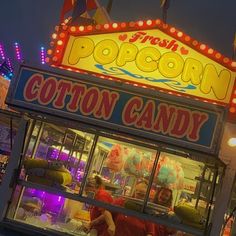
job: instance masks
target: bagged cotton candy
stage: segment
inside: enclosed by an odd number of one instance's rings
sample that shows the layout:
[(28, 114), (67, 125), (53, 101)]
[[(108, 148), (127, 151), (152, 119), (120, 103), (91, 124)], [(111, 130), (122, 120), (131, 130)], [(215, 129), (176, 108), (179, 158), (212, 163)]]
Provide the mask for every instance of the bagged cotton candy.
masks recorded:
[(127, 174), (133, 175), (137, 177), (138, 177), (142, 176), (141, 167), (141, 163), (142, 157), (140, 152), (139, 152), (135, 149), (131, 149), (130, 152), (129, 152), (125, 162), (124, 169)]
[(166, 156), (162, 157), (161, 156), (157, 167), (157, 175), (156, 173), (157, 183), (160, 185), (165, 186), (172, 189), (181, 189), (183, 188), (184, 180), (184, 173), (181, 164), (178, 162), (173, 160)]
[(122, 168), (124, 163), (123, 159), (123, 155), (124, 151), (122, 146), (118, 144), (117, 144), (113, 146), (108, 154), (107, 158), (106, 165), (110, 170), (114, 172), (118, 172), (121, 171)]

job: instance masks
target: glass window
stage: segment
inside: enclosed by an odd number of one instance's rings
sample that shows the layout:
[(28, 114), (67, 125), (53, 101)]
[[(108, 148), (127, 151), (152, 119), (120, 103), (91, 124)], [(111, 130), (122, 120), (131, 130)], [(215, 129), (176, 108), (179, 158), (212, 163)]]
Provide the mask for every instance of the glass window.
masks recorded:
[(22, 177), (27, 181), (40, 184), (59, 188), (66, 191), (79, 192), (80, 186), (83, 178), (89, 155), (91, 151), (91, 147), (93, 143), (94, 135), (88, 133), (73, 129), (66, 128), (48, 123), (36, 122), (30, 140), (23, 163)]
[(7, 112), (3, 112), (5, 111), (0, 110), (0, 184), (6, 170), (7, 165), (8, 161), (14, 141), (14, 138), (16, 134), (19, 124), (19, 122), (20, 118), (12, 112), (13, 113)]
[[(89, 222), (94, 222), (108, 205), (104, 208), (91, 206), (97, 203), (109, 204), (116, 208), (110, 212), (118, 227), (124, 223), (126, 213), (138, 220), (144, 214), (154, 222), (154, 229), (158, 230), (157, 222), (174, 225), (183, 229), (183, 224), (194, 229), (203, 231), (208, 222), (209, 216), (209, 211), (214, 203), (215, 197), (220, 180), (219, 167), (214, 164), (193, 160), (188, 153), (168, 148), (160, 148), (156, 145), (135, 140), (130, 137), (101, 133), (97, 135), (77, 129), (66, 128), (48, 123), (36, 121), (22, 166), (22, 186), (18, 185), (15, 191), (8, 213), (8, 218), (14, 219), (43, 228), (41, 221), (46, 220), (48, 230), (57, 230), (68, 233), (67, 228), (67, 223), (83, 226), (80, 221), (86, 215)], [(57, 196), (47, 193), (47, 189), (55, 193), (59, 188), (62, 196)], [(79, 215), (79, 223), (75, 215)], [(77, 226), (76, 230), (81, 228)]]
[[(13, 198), (13, 202), (10, 207), (8, 211), (8, 217), (22, 223), (46, 230), (50, 233), (48, 234), (58, 232), (65, 233), (73, 235), (87, 235), (89, 227), (90, 217), (90, 209), (84, 203), (77, 201), (58, 195), (46, 192), (46, 191), (37, 189), (29, 188), (24, 188), (23, 194), (20, 194), (22, 187), (18, 185), (15, 190)], [(17, 209), (14, 202), (18, 202)]]
[(103, 197), (103, 189), (109, 193), (113, 198), (115, 202), (114, 204), (133, 210), (137, 210), (141, 212), (143, 207), (145, 197), (147, 193), (154, 162), (157, 154), (157, 151), (147, 147), (144, 142), (142, 146), (125, 141), (104, 137), (99, 137), (96, 146), (86, 183), (84, 194), (86, 196), (95, 198), (97, 200), (109, 202), (109, 198), (107, 199)]
[(165, 216), (170, 221), (177, 223), (185, 222), (183, 223), (187, 225), (202, 230), (204, 229), (208, 220), (210, 207), (214, 202), (214, 197), (216, 194), (216, 184), (219, 184), (219, 176), (216, 166), (193, 160), (188, 158), (188, 155), (183, 156), (184, 153), (176, 154), (165, 152), (161, 152), (159, 157), (157, 166), (151, 187), (148, 204), (145, 209), (146, 213), (156, 216)]

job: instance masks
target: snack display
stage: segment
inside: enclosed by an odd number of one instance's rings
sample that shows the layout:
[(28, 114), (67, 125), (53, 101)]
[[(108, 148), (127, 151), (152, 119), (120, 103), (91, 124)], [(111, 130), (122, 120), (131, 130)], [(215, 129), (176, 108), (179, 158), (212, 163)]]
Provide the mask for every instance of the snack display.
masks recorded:
[[(62, 147), (64, 157), (59, 159), (60, 147), (55, 145), (50, 149), (56, 153), (41, 155), (51, 146), (47, 144), (39, 146), (34, 158), (28, 159), (27, 157), (23, 160), (22, 179), (30, 183), (22, 191), (17, 210), (13, 204), (12, 211), (18, 221), (45, 229), (49, 232), (76, 235), (92, 235), (97, 229), (97, 235), (101, 235), (99, 226), (93, 225), (95, 221), (103, 226), (105, 222), (100, 221), (100, 214), (106, 206), (99, 205), (101, 201), (106, 204), (111, 204), (115, 207), (120, 207), (125, 211), (132, 211), (136, 214), (148, 214), (155, 217), (161, 216), (168, 221), (182, 225), (183, 223), (196, 229), (203, 229), (205, 225), (205, 217), (197, 213), (204, 213), (204, 207), (195, 208), (187, 206), (180, 206), (180, 197), (184, 191), (183, 187), (188, 183), (192, 186), (198, 181), (195, 177), (200, 176), (202, 169), (199, 165), (193, 162), (189, 164), (188, 159), (168, 152), (160, 151), (140, 145), (122, 141), (104, 137), (98, 138), (95, 143), (95, 149), (90, 149), (81, 136), (76, 147), (72, 132), (66, 137), (72, 140), (66, 142), (74, 145), (71, 150), (69, 144)], [(190, 204), (195, 204), (194, 191), (188, 190)], [(51, 187), (61, 191), (56, 195), (46, 191)], [(86, 173), (80, 178), (75, 178), (78, 169)], [(192, 166), (194, 170), (186, 170), (186, 166)], [(192, 213), (194, 220), (187, 219)], [(99, 177), (100, 181), (95, 181), (95, 177)], [(175, 208), (175, 213), (168, 214)], [(199, 171), (194, 169), (199, 166)], [(87, 141), (91, 142), (92, 138)], [(94, 228), (90, 228), (92, 224)]]
[(174, 211), (176, 215), (180, 218), (182, 222), (188, 225), (198, 228), (204, 228), (205, 220), (205, 219), (200, 213), (197, 209), (194, 208), (194, 206), (187, 203), (180, 203), (180, 204), (174, 207)]
[(129, 153), (127, 157), (125, 162), (124, 167), (125, 172), (131, 175), (138, 177), (142, 175), (141, 168), (141, 162), (142, 160), (141, 153), (139, 153), (136, 149), (132, 149)]
[(26, 174), (28, 175), (28, 180), (41, 184), (50, 185), (48, 186), (55, 185), (67, 185), (71, 184), (72, 180), (72, 177), (70, 173), (64, 166), (62, 163), (55, 161), (49, 161), (42, 159), (37, 159), (39, 158), (35, 159), (26, 159), (24, 162), (24, 166), (26, 170)]
[(153, 157), (151, 153), (147, 152), (144, 152), (142, 156), (141, 165), (140, 171), (143, 172), (140, 174), (144, 177), (148, 177), (150, 174), (151, 173), (154, 161), (155, 158)]
[(108, 154), (107, 158), (107, 162), (106, 164), (109, 169), (114, 172), (118, 172), (122, 169), (124, 162), (123, 157), (124, 159), (124, 154), (123, 156), (124, 151), (122, 146), (118, 144), (117, 144), (113, 146)]
[(180, 163), (176, 161), (172, 160), (167, 156), (160, 157), (160, 160), (159, 160), (156, 172), (156, 179), (158, 184), (172, 189), (182, 189), (184, 185), (184, 173)]

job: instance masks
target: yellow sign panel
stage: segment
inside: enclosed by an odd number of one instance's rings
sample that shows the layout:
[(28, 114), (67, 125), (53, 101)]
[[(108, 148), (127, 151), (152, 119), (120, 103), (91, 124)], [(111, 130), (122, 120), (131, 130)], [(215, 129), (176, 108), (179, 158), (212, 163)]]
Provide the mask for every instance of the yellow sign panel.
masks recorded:
[(175, 92), (198, 97), (205, 99), (222, 103), (229, 103), (234, 85), (236, 73), (216, 61), (213, 60), (203, 54), (187, 45), (156, 28), (152, 29), (131, 31), (127, 32), (114, 32), (98, 34), (94, 35), (90, 34), (84, 35), (69, 34), (67, 43), (65, 47), (61, 62), (60, 64), (67, 68), (84, 70), (93, 72), (104, 75), (109, 77), (144, 85), (148, 87), (154, 87)]

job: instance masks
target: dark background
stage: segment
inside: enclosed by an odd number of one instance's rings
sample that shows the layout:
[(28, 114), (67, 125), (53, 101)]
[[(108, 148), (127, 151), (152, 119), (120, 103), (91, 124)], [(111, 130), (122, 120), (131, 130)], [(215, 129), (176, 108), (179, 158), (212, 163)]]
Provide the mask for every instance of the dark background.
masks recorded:
[[(49, 48), (49, 44), (51, 35), (54, 31), (54, 27), (58, 24), (61, 8), (64, 0), (0, 0), (0, 43), (2, 43), (8, 57), (15, 58), (14, 53), (14, 42), (18, 42), (22, 52), (24, 60), (28, 63), (40, 64), (40, 47)], [(206, 44), (226, 56), (232, 58), (233, 50), (233, 44), (234, 34), (236, 30), (236, 0), (171, 0), (168, 12), (167, 23), (173, 26), (201, 42)], [(151, 19), (162, 18), (162, 14), (159, 0), (114, 0), (112, 10), (110, 15), (113, 21), (121, 22), (124, 21), (133, 21), (145, 19)], [(101, 5), (107, 5), (108, 0), (100, 0)]]

